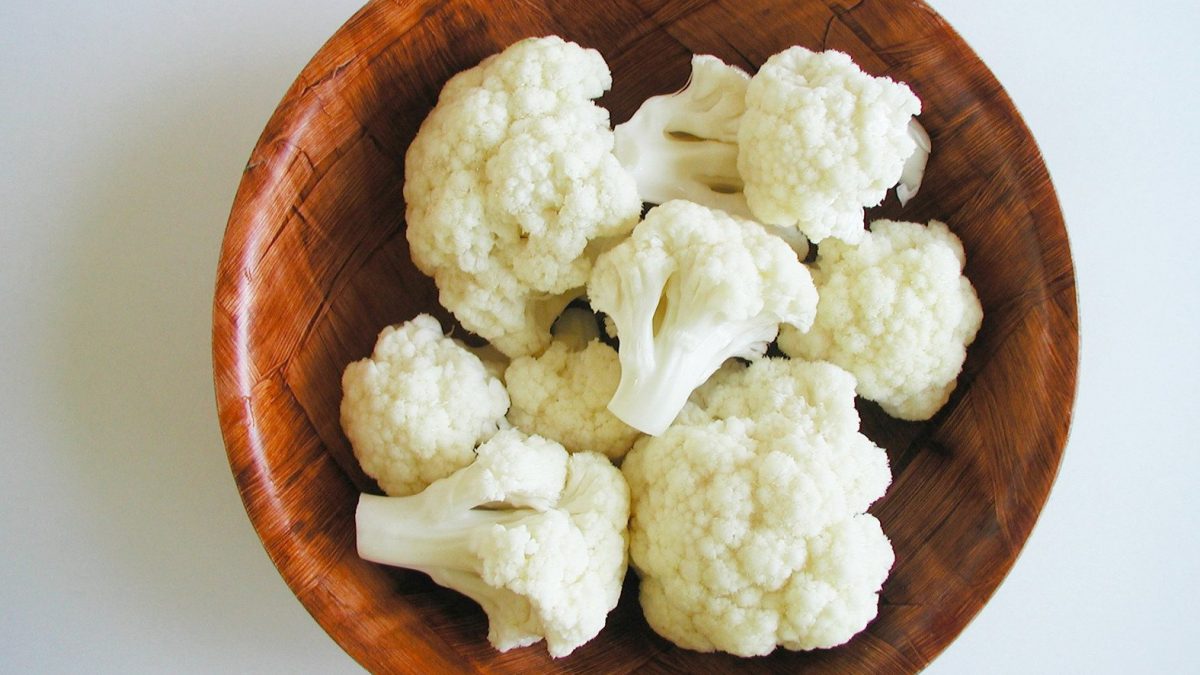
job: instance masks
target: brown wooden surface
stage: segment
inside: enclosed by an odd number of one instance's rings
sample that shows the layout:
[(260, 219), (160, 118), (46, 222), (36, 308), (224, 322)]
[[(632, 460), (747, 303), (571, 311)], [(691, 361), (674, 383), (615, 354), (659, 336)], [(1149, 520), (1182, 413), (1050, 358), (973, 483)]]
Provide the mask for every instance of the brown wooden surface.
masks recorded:
[[(1072, 260), (1057, 200), (1035, 143), (997, 81), (946, 23), (923, 3), (906, 0), (791, 2), (756, 0), (564, 2), (551, 0), (467, 1), (454, 2), (372, 2), (354, 17), (317, 54), (285, 96), (250, 158), (234, 204), (219, 265), (214, 311), (214, 361), (220, 420), (234, 474), (250, 517), (282, 575), (315, 618), (358, 662), (377, 672), (770, 672), (906, 672), (918, 670), (936, 656), (978, 612), (1012, 565), (1054, 482), (1069, 424), (1076, 380), (1078, 325)], [(615, 87), (602, 101), (621, 123), (646, 96), (676, 90), (687, 78), (690, 53), (710, 53), (750, 70), (790, 44), (845, 50), (869, 71), (907, 81), (920, 96), (934, 148), (921, 194), (904, 210), (892, 198), (870, 215), (949, 222), (966, 244), (969, 274), (981, 297), (986, 317), (953, 399), (931, 422), (920, 424), (891, 421), (872, 404), (861, 405), (866, 433), (889, 451), (896, 479), (888, 494), (874, 509), (894, 543), (898, 560), (882, 594), (879, 617), (846, 647), (814, 653), (784, 652), (752, 660), (682, 651), (651, 634), (639, 613), (633, 579), (602, 636), (567, 658), (551, 662), (541, 645), (500, 655), (486, 644), (484, 615), (473, 604), (415, 574), (367, 564), (354, 555), (353, 512), (358, 491), (374, 487), (357, 468), (338, 426), (339, 376), (347, 362), (367, 355), (379, 328), (430, 310), (445, 320), (431, 282), (411, 268), (404, 233), (401, 185), (404, 150), (446, 78), (522, 37), (554, 33), (601, 50), (613, 70)]]

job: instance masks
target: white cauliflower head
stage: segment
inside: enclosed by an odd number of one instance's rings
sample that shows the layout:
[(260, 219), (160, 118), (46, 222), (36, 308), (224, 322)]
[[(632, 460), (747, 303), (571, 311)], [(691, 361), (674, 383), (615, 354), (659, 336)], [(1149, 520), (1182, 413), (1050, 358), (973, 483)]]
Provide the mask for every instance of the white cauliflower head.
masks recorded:
[(928, 227), (916, 223), (876, 220), (857, 247), (833, 240), (822, 243), (812, 272), (820, 294), (816, 320), (807, 334), (785, 329), (780, 333), (779, 346), (786, 354), (796, 357), (829, 360), (856, 375), (858, 395), (878, 403), (889, 415), (906, 420), (926, 420), (944, 405), (954, 388), (966, 356), (966, 347), (973, 341), (982, 321), (982, 308), (973, 287), (962, 273), (965, 260), (962, 244), (943, 222), (931, 221)]
[(651, 209), (630, 237), (599, 257), (587, 289), (593, 308), (610, 316), (618, 332), (621, 378), (608, 408), (629, 425), (649, 434), (659, 434), (669, 425), (693, 391), (730, 357), (758, 358), (775, 337), (782, 322), (806, 329), (813, 319), (817, 297), (808, 271), (785, 241), (766, 232), (761, 226), (700, 205), (676, 200)]
[(509, 407), (510, 399), (502, 383), (486, 369), (481, 360), (460, 343), (444, 335), (436, 318), (423, 314), (401, 325), (388, 327), (379, 334), (372, 357), (348, 364), (342, 376), (343, 397), (340, 410), (342, 427), (364, 472), (375, 479), (386, 493), (399, 496), (412, 494), (474, 461), (476, 445), (496, 433)]
[(700, 651), (723, 651), (742, 656), (766, 655), (779, 646), (796, 651), (840, 645), (862, 630), (877, 612), (878, 593), (895, 557), (877, 521), (863, 511), (886, 490), (890, 477), (885, 453), (858, 432), (852, 377), (830, 364), (766, 358), (745, 368), (725, 368), (700, 390), (678, 420), (662, 436), (642, 438), (626, 458), (622, 468), (631, 489), (630, 556), (641, 580), (640, 601), (651, 628), (679, 646)]
[[(507, 417), (518, 429), (556, 440), (571, 452), (592, 451), (601, 453), (615, 460), (624, 456), (640, 433), (617, 418), (606, 407), (617, 388), (620, 377), (620, 364), (616, 350), (596, 338), (598, 330), (591, 312), (569, 310), (564, 318), (571, 317), (571, 332), (581, 332), (594, 336), (580, 344), (575, 344), (580, 335), (556, 335), (549, 348), (539, 357), (526, 356), (515, 359), (507, 369), (505, 377), (512, 404)], [(581, 319), (572, 318), (581, 313), (588, 315)]]
[(641, 206), (634, 182), (612, 155), (613, 139), (607, 111), (592, 102), (611, 86), (611, 76), (600, 53), (554, 37), (525, 39), (452, 78), (442, 90), (437, 105), (423, 123), (406, 156), (404, 193), (407, 204), (407, 235), (415, 265), (437, 282), (441, 301), (466, 328), (488, 339), (509, 357), (539, 352), (548, 344), (550, 324), (571, 299), (579, 295), (589, 275), (595, 253), (606, 238), (623, 236), (636, 224)]
[[(862, 238), (864, 207), (879, 204), (888, 189), (899, 181), (908, 159), (918, 151), (918, 133), (909, 124), (922, 108), (919, 100), (906, 84), (865, 74), (846, 54), (835, 51), (814, 52), (797, 45), (771, 57), (750, 80), (738, 135), (738, 170), (744, 183), (745, 199), (756, 218), (768, 224), (798, 227), (813, 243), (832, 236), (853, 243)], [(916, 189), (908, 187), (905, 198)]]

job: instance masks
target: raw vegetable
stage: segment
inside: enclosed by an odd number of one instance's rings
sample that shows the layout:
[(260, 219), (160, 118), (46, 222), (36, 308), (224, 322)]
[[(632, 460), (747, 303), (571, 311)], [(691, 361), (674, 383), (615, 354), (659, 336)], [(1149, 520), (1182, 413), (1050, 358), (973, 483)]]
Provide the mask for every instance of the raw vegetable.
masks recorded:
[(620, 377), (620, 367), (617, 351), (599, 340), (595, 316), (585, 309), (569, 309), (555, 325), (555, 336), (549, 348), (541, 356), (516, 358), (509, 367), (505, 377), (512, 404), (508, 414), (509, 421), (519, 429), (555, 440), (571, 452), (596, 451), (616, 460), (624, 456), (640, 433), (617, 418), (606, 407), (617, 387)]
[(620, 382), (607, 408), (629, 425), (653, 436), (664, 432), (694, 390), (730, 357), (759, 358), (784, 322), (805, 330), (814, 319), (817, 297), (809, 272), (784, 241), (765, 232), (759, 225), (690, 202), (672, 201), (651, 209), (630, 237), (598, 258), (587, 290), (593, 308), (612, 317), (619, 338)]
[(343, 396), (340, 409), (342, 427), (364, 472), (376, 479), (382, 489), (390, 495), (410, 495), (473, 461), (475, 446), (498, 431), (511, 402), (501, 381), (489, 373), (483, 362), (464, 345), (444, 335), (438, 320), (423, 313), (404, 324), (385, 328), (379, 335), (371, 357), (347, 365), (342, 378)]
[(930, 139), (914, 116), (920, 112), (920, 102), (905, 84), (864, 74), (845, 54), (836, 51), (814, 52), (795, 46), (770, 58), (754, 77), (711, 56), (694, 56), (688, 86), (674, 94), (648, 98), (629, 120), (615, 128), (617, 158), (635, 176), (642, 199), (655, 204), (680, 197), (739, 216), (751, 217), (784, 231), (796, 228), (814, 242), (832, 236), (853, 242), (862, 234), (863, 207), (877, 205), (893, 184), (903, 205), (918, 192), (931, 146)]
[(545, 639), (551, 656), (563, 657), (596, 635), (604, 625), (608, 612), (616, 606), (627, 565), (626, 526), (629, 506), (628, 489), (618, 470), (596, 453), (568, 454), (558, 443), (510, 429), (501, 431), (479, 447), (476, 461), (408, 498), (361, 495), (356, 515), (358, 553), (363, 559), (424, 572), (439, 584), (459, 591), (479, 604), (489, 617), (489, 641), (501, 652)]
[(591, 102), (611, 86), (611, 76), (600, 53), (554, 37), (526, 39), (449, 80), (440, 94), (438, 103), (423, 123), (406, 156), (404, 194), (407, 204), (407, 236), (415, 265), (437, 282), (441, 302), (466, 327), (511, 357), (541, 352), (549, 344), (551, 323), (586, 284), (595, 255), (606, 246), (605, 239), (625, 236), (637, 222), (641, 207), (634, 182), (612, 155), (613, 139), (607, 111)]
[[(746, 108), (738, 133), (738, 170), (744, 181), (746, 199), (753, 215), (766, 224), (797, 227), (814, 243), (832, 236), (852, 243), (861, 239), (864, 219), (863, 207), (877, 205), (890, 187), (898, 182), (908, 160), (919, 148), (910, 130), (913, 117), (921, 112), (921, 103), (906, 84), (864, 73), (846, 54), (834, 51), (815, 52), (796, 46), (770, 57), (751, 80), (746, 93)], [(905, 194), (917, 192), (915, 185), (908, 186)]]
[(699, 651), (723, 651), (742, 656), (765, 655), (779, 647), (801, 650), (836, 646), (860, 631), (877, 613), (877, 593), (895, 559), (877, 520), (864, 510), (883, 494), (891, 479), (886, 454), (858, 431), (853, 377), (831, 364), (767, 358), (745, 367), (725, 367), (696, 394), (677, 420), (662, 436), (642, 438), (621, 465), (632, 492), (631, 561), (641, 580), (640, 601), (651, 628), (677, 645)]
[(779, 348), (792, 357), (830, 360), (856, 375), (858, 394), (878, 402), (889, 415), (908, 420), (928, 420), (949, 398), (965, 360), (966, 348), (974, 339), (982, 320), (982, 308), (970, 281), (962, 274), (965, 258), (961, 242), (943, 222), (931, 221), (928, 227), (915, 223), (880, 220), (872, 223), (870, 230), (856, 247), (834, 240), (821, 243), (813, 274), (820, 296), (815, 323), (807, 333), (785, 329), (779, 337)]

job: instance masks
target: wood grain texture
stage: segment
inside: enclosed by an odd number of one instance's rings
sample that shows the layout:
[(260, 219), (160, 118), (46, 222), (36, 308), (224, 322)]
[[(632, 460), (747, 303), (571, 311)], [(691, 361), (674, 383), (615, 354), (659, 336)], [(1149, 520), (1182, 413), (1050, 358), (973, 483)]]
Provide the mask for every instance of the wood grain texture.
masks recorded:
[[(1078, 341), (1076, 294), (1068, 241), (1054, 192), (1036, 145), (999, 83), (946, 23), (917, 1), (615, 0), (611, 2), (381, 0), (365, 6), (320, 51), (290, 88), (252, 153), (234, 203), (219, 264), (214, 310), (214, 363), (219, 416), (233, 472), (251, 519), (280, 572), (314, 617), (358, 661), (375, 672), (797, 672), (880, 673), (917, 671), (934, 658), (980, 609), (1016, 560), (1055, 479), (1067, 433), (1075, 390)], [(646, 96), (676, 90), (687, 78), (690, 53), (710, 53), (751, 70), (790, 44), (845, 50), (869, 71), (908, 82), (924, 101), (923, 121), (935, 145), (920, 196), (904, 210), (891, 198), (869, 216), (947, 221), (965, 242), (968, 274), (978, 289), (986, 316), (952, 401), (931, 421), (919, 424), (893, 421), (872, 404), (860, 405), (866, 433), (888, 450), (896, 476), (888, 495), (873, 508), (894, 543), (898, 560), (883, 590), (879, 618), (842, 648), (746, 660), (679, 650), (651, 633), (640, 615), (633, 578), (602, 636), (568, 658), (551, 662), (541, 645), (498, 655), (485, 643), (485, 617), (473, 604), (417, 575), (359, 561), (353, 547), (353, 513), (358, 491), (375, 487), (358, 469), (338, 425), (341, 371), (348, 362), (367, 355), (380, 328), (428, 310), (448, 322), (432, 283), (411, 266), (404, 234), (403, 152), (448, 77), (522, 37), (554, 33), (601, 50), (613, 70), (615, 87), (601, 101), (621, 123)]]

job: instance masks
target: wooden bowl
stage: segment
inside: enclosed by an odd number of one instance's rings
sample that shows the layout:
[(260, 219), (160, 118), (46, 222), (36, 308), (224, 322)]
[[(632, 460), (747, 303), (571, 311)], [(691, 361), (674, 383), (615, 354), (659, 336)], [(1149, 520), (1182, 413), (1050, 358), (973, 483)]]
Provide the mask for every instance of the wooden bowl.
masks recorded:
[[(910, 672), (927, 665), (982, 607), (1017, 558), (1054, 481), (1068, 429), (1076, 382), (1078, 327), (1073, 269), (1062, 217), (1039, 150), (1001, 86), (956, 33), (927, 6), (914, 0), (787, 2), (759, 0), (565, 2), (550, 0), (370, 2), (330, 39), (289, 89), (249, 159), (231, 214), (219, 264), (214, 311), (214, 357), (219, 416), (232, 468), (250, 518), (278, 569), (304, 605), (336, 641), (366, 668), (380, 672), (770, 672), (804, 670), (856, 673)], [(367, 355), (380, 328), (428, 310), (448, 322), (432, 283), (409, 262), (401, 187), (405, 149), (448, 77), (523, 37), (555, 33), (601, 51), (610, 64), (616, 86), (601, 102), (623, 122), (646, 96), (676, 90), (687, 78), (691, 53), (709, 53), (753, 71), (771, 54), (794, 44), (846, 51), (868, 71), (908, 82), (924, 101), (923, 121), (935, 145), (921, 194), (904, 210), (891, 198), (870, 216), (948, 221), (968, 250), (967, 273), (977, 287), (986, 315), (952, 400), (932, 421), (919, 424), (898, 422), (863, 403), (864, 431), (889, 452), (896, 480), (874, 510), (896, 548), (896, 564), (882, 592), (879, 615), (862, 634), (838, 649), (746, 659), (680, 650), (651, 633), (640, 614), (632, 574), (621, 603), (598, 638), (563, 660), (550, 660), (541, 644), (500, 655), (486, 643), (486, 618), (474, 604), (417, 574), (366, 563), (355, 554), (353, 516), (358, 492), (376, 488), (359, 470), (339, 426), (340, 374), (347, 363)]]

